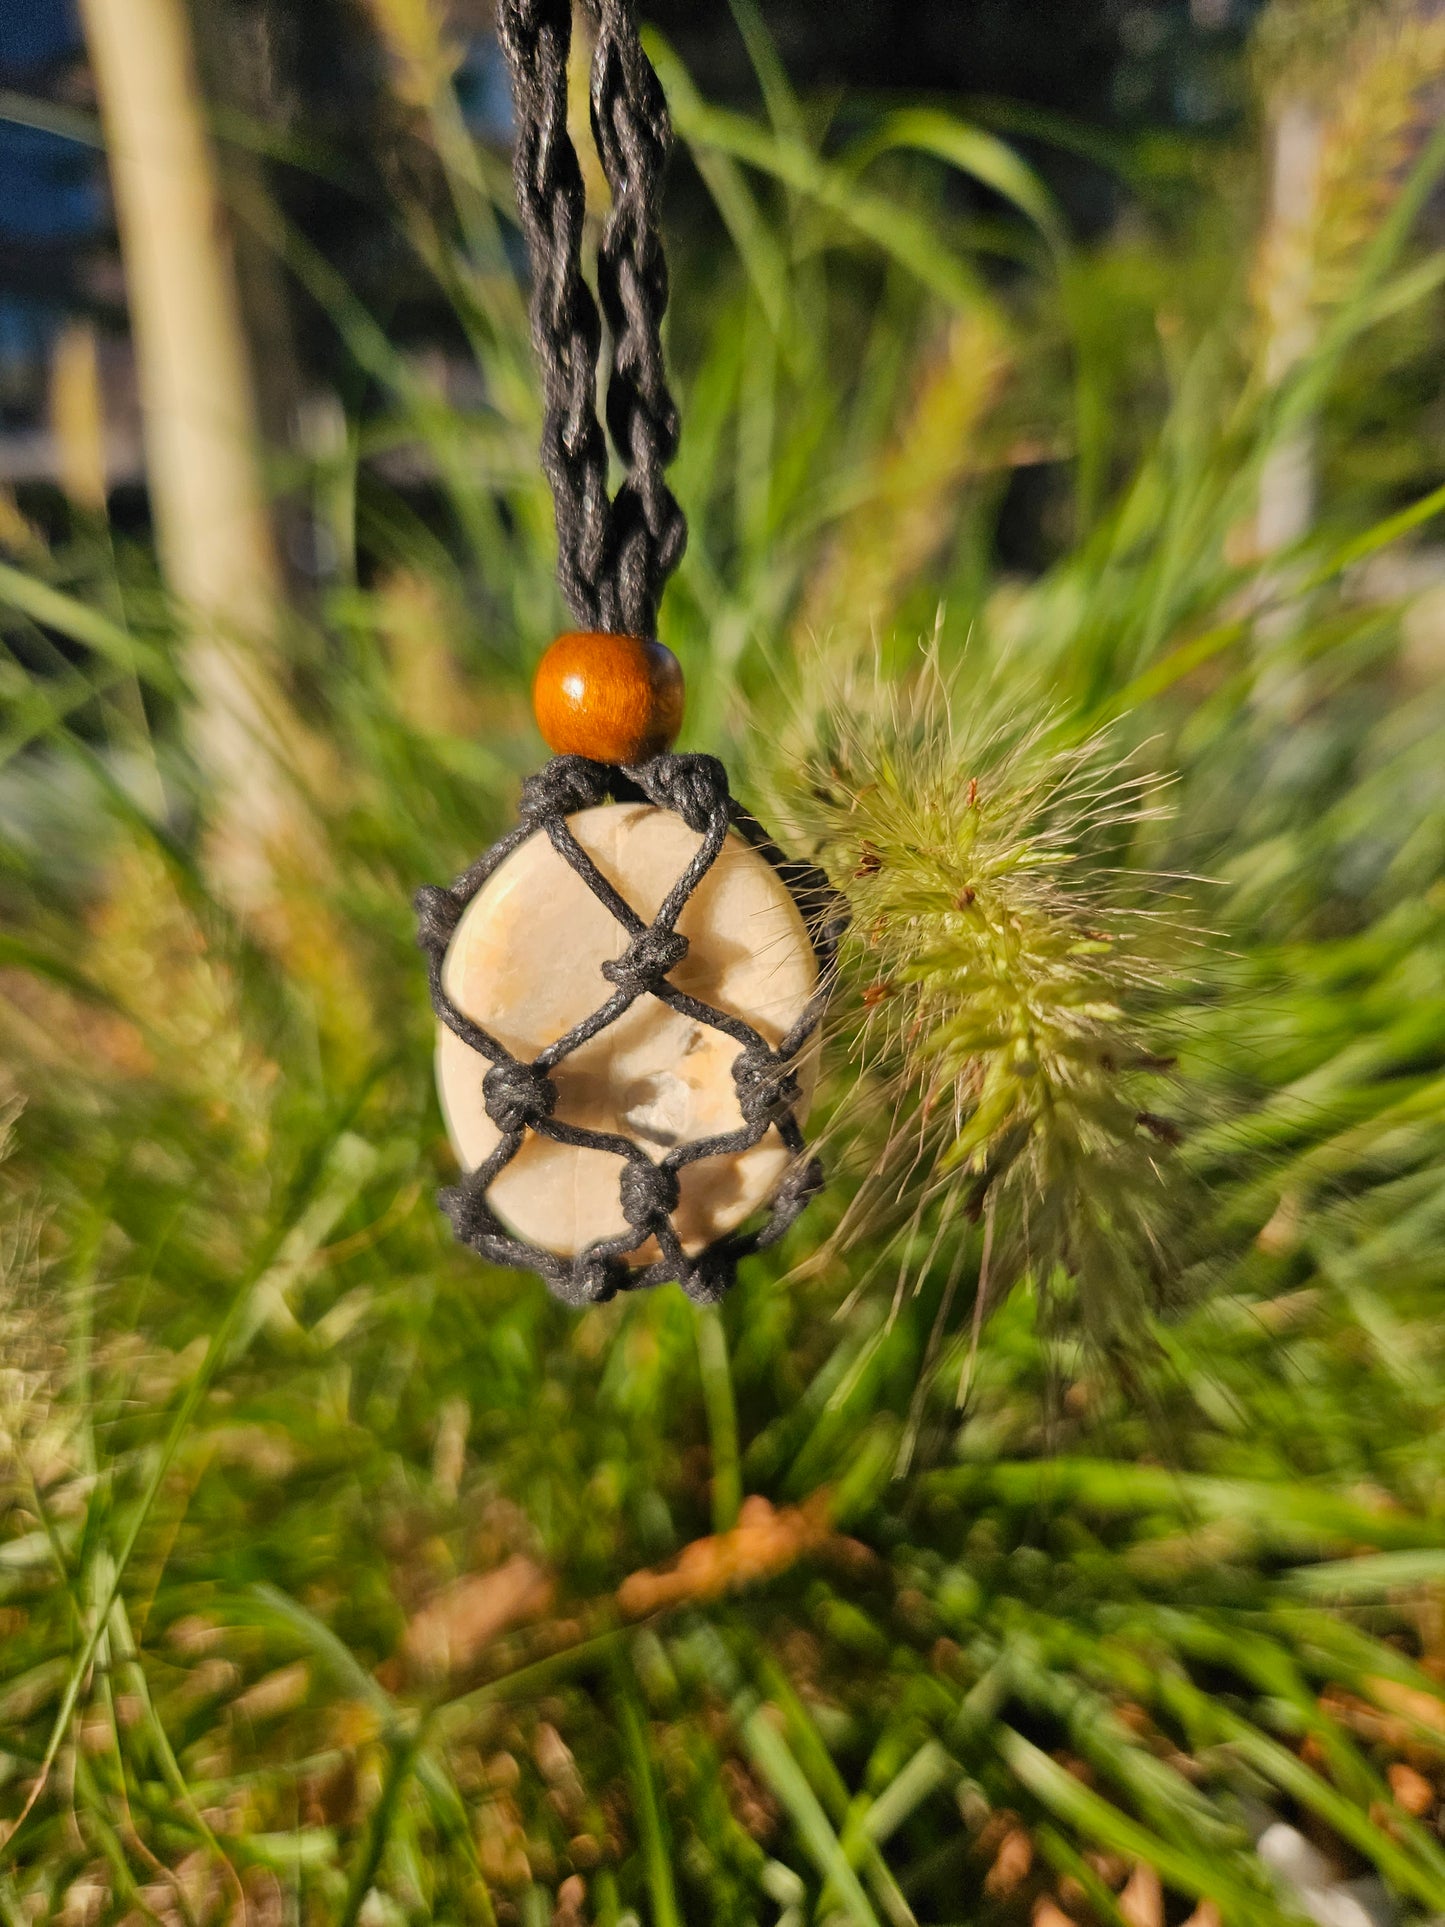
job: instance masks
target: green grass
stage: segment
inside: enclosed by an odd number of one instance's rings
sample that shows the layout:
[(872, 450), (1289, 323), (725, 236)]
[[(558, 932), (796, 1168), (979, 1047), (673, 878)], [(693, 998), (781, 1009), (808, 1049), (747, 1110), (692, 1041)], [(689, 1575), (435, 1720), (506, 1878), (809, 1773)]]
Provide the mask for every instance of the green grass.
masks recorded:
[[(485, 408), (449, 411), (274, 210), (249, 210), (332, 320), (374, 403), (338, 450), (300, 475), (338, 558), (336, 581), (290, 615), (276, 674), (313, 745), (268, 907), (246, 920), (216, 890), (203, 827), (216, 802), (184, 730), (185, 648), (147, 558), (88, 528), (4, 564), (3, 1025), (14, 1102), (0, 1319), (0, 1920), (221, 1920), (336, 1922), (1021, 1921), (1045, 1892), (1104, 1921), (1133, 1862), (1159, 1870), (1173, 1921), (1211, 1897), (1230, 1923), (1293, 1918), (1251, 1847), (1262, 1812), (1294, 1820), (1352, 1873), (1376, 1869), (1409, 1919), (1445, 1913), (1442, 1353), (1445, 1193), (1445, 713), (1390, 604), (1360, 595), (1361, 562), (1432, 531), (1439, 456), (1377, 397), (1425, 388), (1440, 343), (1439, 264), (1411, 236), (1442, 155), (1425, 148), (1319, 320), (1316, 351), (1270, 393), (1248, 290), (1250, 143), (1153, 184), (1147, 154), (1119, 157), (1144, 193), (1134, 230), (1078, 251), (1014, 154), (942, 108), (880, 117), (848, 147), (789, 96), (749, 13), (772, 124), (716, 111), (655, 51), (732, 252), (680, 250), (673, 346), (687, 429), (676, 478), (694, 536), (662, 621), (691, 682), (686, 745), (727, 750), (741, 783), (831, 864), (859, 911), (820, 1111), (838, 1180), (777, 1255), (752, 1261), (721, 1310), (699, 1314), (672, 1288), (576, 1314), (454, 1248), (431, 1196), (448, 1177), (409, 892), (460, 870), (501, 827), (536, 744), (525, 717), (526, 670), (559, 623), (521, 305), (495, 238), (496, 166), (460, 164), (445, 116), (437, 136), (457, 205), (392, 211), (456, 304), (488, 383)], [(1026, 1104), (980, 1120), (969, 1097), (998, 1041), (979, 1016), (976, 927), (940, 892), (996, 741), (973, 717), (1012, 713), (1029, 780), (1124, 758), (1165, 807), (1088, 814), (1005, 801), (989, 879), (1022, 888), (1025, 948), (1109, 984), (1076, 1050), (1097, 1131), (1044, 1137)], [(1317, 434), (1325, 497), (1297, 554), (1260, 560), (1241, 539), (1268, 451), (1306, 419)], [(997, 572), (993, 531), (1013, 464), (1052, 455), (1051, 558), (1029, 579)], [(916, 1119), (940, 1060), (964, 1095), (954, 1161), (884, 1156), (891, 1123)], [(425, 527), (370, 460), (399, 441), (427, 451), (446, 507)], [(875, 1022), (875, 918), (926, 1028)], [(988, 228), (958, 219), (942, 184), (960, 166), (1004, 197)], [(915, 728), (924, 635), (952, 693), (943, 725)], [(1162, 904), (1162, 937), (1114, 977), (1115, 937)], [(1158, 1058), (1119, 1113), (1110, 1039)], [(1412, 1818), (1386, 1775), (1406, 1763), (1438, 1804)], [(864, 765), (829, 766), (843, 690)], [(1032, 1854), (1013, 1886), (994, 1867), (1010, 1828)], [(1130, 1116), (1147, 1105), (1183, 1130), (1173, 1150)], [(1014, 976), (994, 964), (988, 993), (1012, 1022)], [(881, 1169), (896, 1201), (846, 1214)], [(1141, 1186), (1144, 1234), (1110, 1242)], [(691, 1546), (680, 1585), (647, 1579)], [(988, 1237), (988, 1317), (974, 1317)]]

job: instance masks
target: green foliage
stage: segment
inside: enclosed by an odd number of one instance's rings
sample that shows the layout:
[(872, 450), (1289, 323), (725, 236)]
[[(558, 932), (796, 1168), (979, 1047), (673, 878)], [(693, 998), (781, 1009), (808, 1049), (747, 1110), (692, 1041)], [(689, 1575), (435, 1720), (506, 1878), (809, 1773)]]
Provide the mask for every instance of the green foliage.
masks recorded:
[[(680, 261), (674, 331), (694, 539), (664, 620), (691, 678), (690, 741), (740, 749), (752, 782), (853, 895), (856, 925), (821, 1107), (861, 1160), (788, 1243), (703, 1319), (672, 1289), (574, 1314), (455, 1250), (430, 1201), (449, 1164), (429, 1081), (431, 1025), (406, 902), (415, 884), (459, 870), (500, 826), (526, 763), (525, 671), (558, 622), (521, 303), (498, 228), (501, 169), (459, 141), (444, 68), (417, 41), (411, 98), (452, 200), (399, 206), (397, 225), (451, 296), (487, 381), (479, 406), (446, 403), (274, 210), (245, 209), (331, 318), (371, 405), (286, 482), (306, 490), (337, 563), (331, 586), (295, 607), (269, 672), (307, 734), (266, 900), (244, 919), (210, 884), (219, 801), (184, 729), (186, 649), (146, 557), (85, 526), (51, 552), (11, 517), (4, 570), (3, 1028), (15, 1099), (0, 1299), (0, 1919), (281, 1919), (319, 1922), (1021, 1920), (1045, 1896), (1109, 1922), (1132, 1863), (1158, 1870), (1175, 1919), (1207, 1897), (1230, 1923), (1296, 1919), (1251, 1846), (1263, 1816), (1296, 1820), (1350, 1872), (1376, 1869), (1409, 1919), (1445, 1912), (1441, 1451), (1445, 1070), (1445, 730), (1434, 632), (1384, 599), (1369, 566), (1429, 539), (1439, 464), (1414, 404), (1438, 378), (1440, 260), (1406, 252), (1440, 153), (1399, 172), (1366, 246), (1329, 248), (1314, 348), (1273, 385), (1241, 260), (1256, 250), (1238, 154), (1151, 178), (1148, 154), (1119, 156), (1142, 196), (1129, 234), (1079, 253), (1013, 154), (935, 105), (834, 142), (739, 9), (765, 78), (771, 126), (709, 109), (658, 49), (678, 119), (734, 246)], [(1262, 556), (1250, 539), (1261, 474), (1307, 428), (1325, 490), (1296, 549)], [(1042, 467), (1051, 492), (1030, 577), (998, 572), (994, 528), (1018, 467)], [(423, 525), (377, 458), (403, 447), (427, 464), (444, 506)], [(942, 183), (963, 166), (1012, 210), (989, 224), (959, 217)]]
[(1058, 726), (1034, 719), (1028, 691), (1011, 679), (993, 692), (964, 687), (967, 659), (950, 675), (932, 653), (914, 674), (882, 684), (876, 675), (848, 674), (812, 719), (821, 738), (811, 755), (779, 772), (780, 805), (791, 834), (816, 852), (851, 899), (854, 917), (842, 996), (845, 1028), (855, 999), (853, 1133), (871, 1163), (843, 1228), (847, 1238), (881, 1248), (893, 1200), (911, 1245), (929, 1223), (928, 1258), (967, 1251), (966, 1225), (1006, 1200), (1008, 1217), (1025, 1242), (1008, 1260), (1045, 1290), (1057, 1271), (1072, 1281), (1091, 1337), (1121, 1347), (1146, 1329), (1150, 1276), (1162, 1266), (1156, 1227), (1165, 1183), (1158, 1147), (1178, 1142), (1174, 1125), (1149, 1107), (1150, 1084), (1170, 1063), (1148, 1050), (1131, 1009), (1162, 993), (1156, 906), (1129, 904), (1102, 862), (1148, 811), (1150, 783), (1109, 761), (1105, 737), (1060, 747)]

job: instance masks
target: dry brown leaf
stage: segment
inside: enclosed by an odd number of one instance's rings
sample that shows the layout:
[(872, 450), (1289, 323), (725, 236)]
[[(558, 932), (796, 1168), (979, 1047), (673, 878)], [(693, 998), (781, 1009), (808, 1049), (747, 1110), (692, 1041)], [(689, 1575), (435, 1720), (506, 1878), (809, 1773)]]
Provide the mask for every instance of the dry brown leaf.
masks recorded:
[(1013, 1828), (1003, 1837), (994, 1860), (984, 1880), (984, 1893), (991, 1898), (1002, 1898), (1014, 1893), (1027, 1877), (1033, 1865), (1033, 1846), (1028, 1834), (1021, 1828)]
[(417, 1669), (432, 1677), (469, 1671), (500, 1634), (542, 1615), (552, 1603), (555, 1585), (550, 1575), (532, 1559), (519, 1554), (488, 1572), (463, 1575), (446, 1587), (411, 1619), (403, 1641), (406, 1658)]
[(214, 1428), (206, 1434), (206, 1440), (219, 1463), (238, 1466), (268, 1481), (279, 1481), (289, 1476), (298, 1461), (295, 1446), (280, 1427), (248, 1423), (239, 1423)]
[(1129, 1871), (1129, 1863), (1120, 1856), (1098, 1850), (1088, 1850), (1083, 1856), (1085, 1862), (1107, 1886), (1116, 1890), (1124, 1883)]
[(1387, 1777), (1394, 1799), (1405, 1812), (1415, 1817), (1422, 1817), (1435, 1804), (1436, 1792), (1430, 1781), (1422, 1774), (1405, 1762), (1396, 1762), (1388, 1768)]
[(1035, 1904), (1032, 1916), (1032, 1927), (1076, 1927), (1076, 1923), (1051, 1897), (1043, 1896)]
[(574, 1756), (555, 1727), (545, 1720), (538, 1725), (533, 1742), (533, 1754), (540, 1770), (549, 1782), (575, 1779), (576, 1775)]
[(989, 1809), (975, 1789), (969, 1788), (960, 1793), (960, 1810), (968, 1826), (976, 1833), (971, 1847), (977, 1856), (991, 1858), (1006, 1835), (1021, 1825), (1018, 1814), (1007, 1808)]
[(583, 1911), (586, 1900), (586, 1882), (574, 1873), (563, 1881), (557, 1892), (557, 1906), (552, 1918), (552, 1927), (584, 1927), (585, 1917)]
[(197, 1613), (189, 1613), (185, 1619), (175, 1619), (166, 1630), (166, 1636), (175, 1650), (185, 1653), (212, 1653), (225, 1643), (226, 1627)]
[(337, 1763), (303, 1777), (297, 1785), (303, 1822), (308, 1827), (336, 1827), (354, 1824), (358, 1809), (358, 1776), (355, 1759), (347, 1756)]
[(206, 1701), (232, 1692), (239, 1686), (242, 1676), (240, 1667), (232, 1661), (213, 1653), (192, 1667), (174, 1695), (177, 1705), (189, 1709)]
[(88, 1872), (68, 1887), (57, 1918), (63, 1927), (89, 1927), (101, 1918), (112, 1897), (110, 1887), (103, 1867)]
[(1333, 1719), (1372, 1747), (1385, 1749), (1394, 1758), (1403, 1760), (1428, 1776), (1438, 1771), (1445, 1754), (1445, 1731), (1438, 1727), (1428, 1728), (1417, 1717), (1383, 1712), (1369, 1702), (1332, 1687), (1320, 1696), (1320, 1707)]
[(1118, 1703), (1115, 1709), (1116, 1718), (1129, 1730), (1144, 1739), (1151, 1738), (1157, 1730), (1151, 1715), (1145, 1708), (1133, 1702)]
[(1424, 1690), (1409, 1687), (1396, 1680), (1377, 1676), (1366, 1682), (1376, 1702), (1387, 1710), (1401, 1714), (1407, 1719), (1435, 1731), (1445, 1732), (1445, 1700)]
[(1157, 1870), (1146, 1863), (1138, 1862), (1118, 1899), (1120, 1914), (1129, 1927), (1163, 1927), (1164, 1911), (1162, 1885)]
[(755, 1780), (742, 1763), (732, 1757), (723, 1761), (720, 1776), (729, 1806), (736, 1820), (753, 1839), (760, 1842), (768, 1840), (776, 1830), (779, 1818), (779, 1810), (769, 1793)]
[(304, 1700), (310, 1685), (310, 1670), (306, 1662), (298, 1661), (267, 1674), (235, 1698), (231, 1705), (235, 1713), (253, 1721), (274, 1717), (292, 1710)]
[(477, 1814), (478, 1846), (483, 1872), (489, 1880), (508, 1888), (519, 1888), (530, 1883), (532, 1870), (527, 1851), (528, 1839), (520, 1810), (510, 1796), (502, 1795), (482, 1803)]
[(690, 1542), (671, 1567), (661, 1571), (646, 1569), (631, 1574), (618, 1589), (617, 1606), (626, 1618), (641, 1618), (669, 1606), (717, 1598), (725, 1593), (776, 1577), (806, 1555), (834, 1541), (828, 1522), (828, 1495), (820, 1491), (799, 1506), (775, 1509), (767, 1499), (757, 1495), (744, 1499), (735, 1528)]

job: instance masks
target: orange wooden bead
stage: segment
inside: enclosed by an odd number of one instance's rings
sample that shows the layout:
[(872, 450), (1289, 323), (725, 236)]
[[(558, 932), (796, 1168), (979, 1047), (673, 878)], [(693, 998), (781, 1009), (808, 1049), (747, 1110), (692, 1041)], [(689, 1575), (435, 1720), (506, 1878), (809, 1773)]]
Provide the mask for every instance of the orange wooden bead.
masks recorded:
[(671, 747), (681, 726), (684, 702), (684, 679), (675, 655), (660, 643), (622, 635), (599, 633), (565, 633), (550, 646), (539, 663), (533, 686), (533, 708), (542, 736), (553, 753), (581, 755), (604, 763), (637, 764)]

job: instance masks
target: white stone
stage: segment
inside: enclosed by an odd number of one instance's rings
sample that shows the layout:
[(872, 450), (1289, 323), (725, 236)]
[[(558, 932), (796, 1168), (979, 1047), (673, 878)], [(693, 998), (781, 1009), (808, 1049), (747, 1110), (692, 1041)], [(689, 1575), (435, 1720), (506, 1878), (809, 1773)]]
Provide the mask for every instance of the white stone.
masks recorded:
[[(455, 1005), (520, 1060), (528, 1061), (615, 993), (600, 966), (623, 955), (628, 935), (539, 831), (506, 858), (468, 905), (446, 953), (442, 983)], [(646, 993), (629, 1010), (555, 1068), (558, 1120), (630, 1137), (656, 1159), (677, 1144), (732, 1131), (743, 1123), (730, 1071), (741, 1046), (727, 1034), (684, 1017)], [(773, 868), (732, 833), (676, 924), (690, 950), (668, 981), (712, 1007), (743, 1018), (776, 1048), (801, 1012), (817, 984), (816, 962), (801, 915)], [(623, 1159), (605, 1152), (562, 1146), (532, 1132), (489, 1190), (491, 1207), (515, 1236), (563, 1256), (627, 1230), (618, 1192)], [(640, 917), (649, 922), (703, 840), (674, 813), (643, 804), (607, 804), (567, 819), (577, 841)], [(700, 1160), (679, 1172), (681, 1196), (674, 1218), (685, 1249), (693, 1253), (736, 1226), (773, 1193), (790, 1160), (775, 1130), (746, 1152)], [(442, 1025), (437, 1046), (437, 1079), (447, 1130), (459, 1161), (468, 1171), (483, 1162), (499, 1140), (481, 1097), (487, 1061)], [(801, 1119), (816, 1081), (816, 1048), (812, 1043), (795, 1067), (802, 1087)], [(642, 1264), (658, 1254), (651, 1241), (628, 1261)]]

